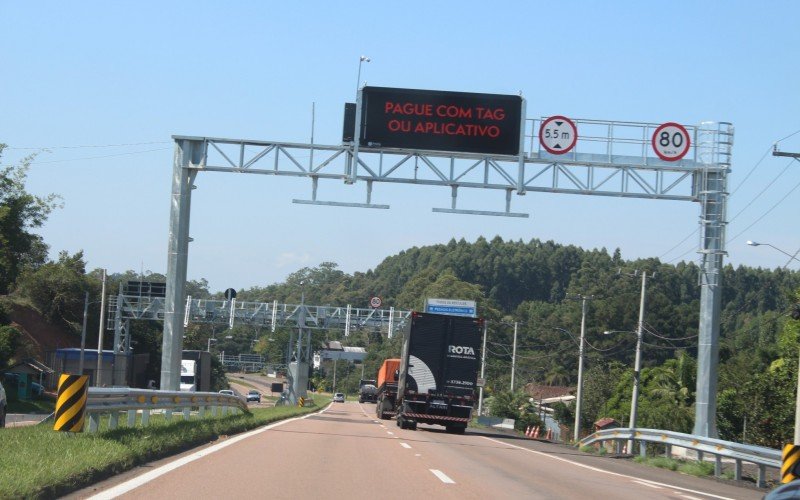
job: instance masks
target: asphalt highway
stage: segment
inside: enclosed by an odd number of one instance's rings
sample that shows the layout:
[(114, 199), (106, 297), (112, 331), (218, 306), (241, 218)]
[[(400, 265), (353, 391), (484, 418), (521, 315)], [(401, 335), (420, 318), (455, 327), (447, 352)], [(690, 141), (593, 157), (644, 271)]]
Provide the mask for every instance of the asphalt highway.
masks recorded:
[(764, 492), (647, 467), (626, 461), (590, 456), (566, 447), (468, 429), (466, 435), (451, 435), (436, 427), (419, 426), (417, 431), (402, 430), (392, 421), (379, 421), (374, 415), (374, 405), (345, 402), (331, 405), (320, 413), (274, 424), (137, 470), (78, 493), (76, 498), (274, 498), (300, 498), (323, 497), (327, 499), (377, 498), (542, 499), (582, 498), (635, 499), (760, 499)]

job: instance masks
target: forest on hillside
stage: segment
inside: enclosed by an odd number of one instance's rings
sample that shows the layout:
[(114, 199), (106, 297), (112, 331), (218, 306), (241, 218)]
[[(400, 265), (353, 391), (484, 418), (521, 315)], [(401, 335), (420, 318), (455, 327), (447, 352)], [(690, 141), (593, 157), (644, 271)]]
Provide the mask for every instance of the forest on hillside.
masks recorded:
[[(411, 248), (385, 259), (374, 269), (348, 275), (331, 262), (299, 269), (282, 282), (240, 290), (237, 300), (298, 303), (303, 294), (307, 304), (367, 307), (370, 296), (382, 296), (385, 308), (420, 309), (426, 297), (477, 300), (480, 315), (488, 320), (486, 393), (496, 403), (492, 411), (516, 416), (528, 400), (522, 389), (526, 384), (565, 386), (576, 385), (583, 296), (586, 300), (586, 355), (582, 427), (586, 429), (599, 417), (612, 416), (624, 424), (629, 415), (642, 273), (648, 273), (643, 329), (643, 367), (638, 426), (692, 432), (699, 305), (698, 266), (692, 263), (665, 264), (656, 259), (623, 260), (620, 250), (588, 249), (541, 240), (509, 241), (496, 237)], [(723, 282), (718, 403), (718, 424), (721, 438), (778, 447), (792, 435), (800, 326), (796, 318), (800, 291), (800, 272), (729, 266), (723, 267)], [(26, 164), (0, 170), (0, 302), (0, 370), (22, 350), (22, 337), (10, 323), (10, 308), (21, 305), (34, 308), (49, 322), (79, 336), (86, 291), (95, 303), (100, 294), (100, 270), (87, 270), (82, 252), (71, 255), (63, 251), (56, 260), (47, 259), (47, 244), (34, 232), (58, 206), (57, 196), (35, 197), (24, 190)], [(215, 348), (232, 354), (255, 351), (277, 363), (284, 362), (290, 331), (271, 332), (241, 324), (221, 335), (223, 327), (190, 324), (185, 331), (185, 349), (207, 349), (209, 338), (218, 338)], [(315, 331), (315, 349), (325, 340), (345, 340), (348, 345), (366, 346), (369, 354), (363, 369), (366, 374), (375, 373), (382, 359), (400, 353), (397, 338), (387, 339), (384, 331), (356, 330), (346, 340), (340, 331)], [(151, 353), (153, 379), (160, 369), (161, 325), (156, 322), (133, 322), (134, 351)], [(112, 270), (107, 288), (112, 293), (126, 280), (164, 280), (159, 274)], [(352, 391), (363, 368), (339, 363), (339, 384)], [(187, 294), (197, 298), (222, 297), (202, 279), (187, 283)], [(514, 325), (518, 328), (515, 385), (511, 392), (511, 360)], [(92, 304), (88, 332), (97, 332), (98, 304)], [(330, 385), (330, 373), (315, 373), (314, 382), (323, 386)], [(570, 406), (559, 409), (563, 423), (571, 423)]]

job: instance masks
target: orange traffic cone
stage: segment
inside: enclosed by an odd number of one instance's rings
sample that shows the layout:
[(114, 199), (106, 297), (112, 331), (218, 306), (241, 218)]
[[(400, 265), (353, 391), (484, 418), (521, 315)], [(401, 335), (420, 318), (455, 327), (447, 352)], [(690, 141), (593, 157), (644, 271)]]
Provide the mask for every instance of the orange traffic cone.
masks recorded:
[(538, 426), (536, 427), (535, 428), (533, 438), (536, 439), (538, 439), (540, 430), (539, 426)]
[(530, 430), (530, 426), (529, 425), (526, 429), (526, 432), (525, 430), (524, 434), (527, 438), (529, 435)]
[(552, 429), (548, 429), (546, 437), (547, 440), (552, 440), (552, 436), (553, 432)]

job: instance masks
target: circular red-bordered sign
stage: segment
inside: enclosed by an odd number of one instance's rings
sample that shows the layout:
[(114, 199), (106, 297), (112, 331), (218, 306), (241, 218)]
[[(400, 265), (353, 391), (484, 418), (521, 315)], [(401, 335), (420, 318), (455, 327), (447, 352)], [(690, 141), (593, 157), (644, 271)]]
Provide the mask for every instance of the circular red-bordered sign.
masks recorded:
[(685, 127), (677, 123), (672, 122), (668, 122), (659, 126), (653, 134), (651, 142), (654, 151), (661, 160), (668, 161), (677, 161), (681, 159), (688, 153), (691, 143), (690, 135)]
[(373, 308), (379, 308), (382, 304), (382, 300), (380, 297), (376, 296), (370, 298), (370, 306)]
[(573, 149), (577, 142), (578, 138), (578, 134), (577, 127), (573, 121), (566, 117), (559, 115), (550, 117), (541, 123), (539, 134), (540, 143), (544, 149), (552, 154), (564, 154)]

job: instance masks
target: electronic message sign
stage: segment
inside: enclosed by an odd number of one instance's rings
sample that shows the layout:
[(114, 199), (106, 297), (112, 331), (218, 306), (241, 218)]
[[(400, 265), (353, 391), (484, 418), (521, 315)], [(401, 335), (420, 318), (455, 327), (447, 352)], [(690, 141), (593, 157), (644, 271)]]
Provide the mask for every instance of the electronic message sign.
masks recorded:
[(520, 129), (522, 100), (521, 96), (375, 87), (363, 87), (360, 146), (369, 147), (397, 148), (510, 155), (518, 155), (520, 147)]

